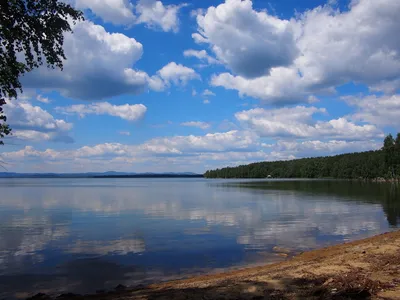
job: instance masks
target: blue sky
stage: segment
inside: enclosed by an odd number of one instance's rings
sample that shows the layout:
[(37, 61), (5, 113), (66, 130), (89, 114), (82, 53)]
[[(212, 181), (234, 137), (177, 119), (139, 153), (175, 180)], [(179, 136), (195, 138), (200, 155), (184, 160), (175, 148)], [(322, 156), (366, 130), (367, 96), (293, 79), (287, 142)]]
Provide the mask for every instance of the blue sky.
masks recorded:
[(251, 0), (201, 1), (190, 2), (142, 0), (67, 0), (71, 4), (85, 12), (86, 20), (73, 26), (73, 33), (65, 36), (65, 52), (67, 57), (63, 71), (40, 68), (22, 78), (24, 93), (15, 101), (9, 101), (5, 109), (14, 132), (0, 149), (0, 155), (8, 171), (27, 172), (47, 172), (118, 171), (144, 172), (183, 171), (203, 172), (207, 169), (267, 160), (277, 160), (379, 149), (385, 134), (400, 131), (400, 44), (398, 15), (400, 11), (400, 2), (391, 0), (309, 1), (282, 0), (278, 1)]

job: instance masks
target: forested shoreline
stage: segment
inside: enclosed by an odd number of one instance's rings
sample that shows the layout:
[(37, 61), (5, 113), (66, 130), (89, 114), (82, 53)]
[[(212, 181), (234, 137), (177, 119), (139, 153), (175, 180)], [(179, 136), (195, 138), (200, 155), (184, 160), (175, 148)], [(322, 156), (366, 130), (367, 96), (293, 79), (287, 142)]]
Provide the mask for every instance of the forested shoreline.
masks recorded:
[(320, 157), (298, 159), (285, 161), (261, 162), (213, 170), (209, 170), (205, 172), (204, 177), (209, 178), (265, 178), (270, 176), (274, 178), (320, 178), (353, 179), (377, 179), (396, 180), (400, 179), (400, 132), (395, 140), (391, 134), (385, 138), (383, 147), (379, 150)]

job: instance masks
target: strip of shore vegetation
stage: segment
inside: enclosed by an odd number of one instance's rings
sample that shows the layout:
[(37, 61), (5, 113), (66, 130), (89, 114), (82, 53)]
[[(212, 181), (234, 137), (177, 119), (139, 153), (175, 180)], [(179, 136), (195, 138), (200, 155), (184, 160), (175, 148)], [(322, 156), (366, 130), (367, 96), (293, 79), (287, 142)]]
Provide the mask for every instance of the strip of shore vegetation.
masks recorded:
[(207, 178), (312, 178), (354, 179), (360, 179), (380, 181), (400, 181), (400, 132), (395, 140), (390, 134), (385, 138), (382, 149), (374, 151), (370, 151), (322, 157), (307, 158), (284, 161), (261, 162), (207, 171), (203, 176)]
[[(126, 300), (137, 299), (210, 299), (315, 299), (400, 299), (400, 231), (394, 231), (365, 239), (307, 252), (288, 258), (283, 262), (217, 274), (194, 277), (189, 279), (129, 288), (119, 285), (115, 290), (91, 295), (82, 295), (66, 294), (58, 296), (57, 299), (122, 299)], [(55, 299), (43, 294), (39, 294), (29, 299)]]

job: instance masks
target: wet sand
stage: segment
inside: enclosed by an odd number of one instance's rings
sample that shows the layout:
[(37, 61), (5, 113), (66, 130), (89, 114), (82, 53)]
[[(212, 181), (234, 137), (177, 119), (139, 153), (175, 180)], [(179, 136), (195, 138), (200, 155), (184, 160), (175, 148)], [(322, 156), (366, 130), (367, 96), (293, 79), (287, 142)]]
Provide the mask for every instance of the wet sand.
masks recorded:
[[(195, 277), (190, 279), (175, 281), (130, 289), (120, 286), (114, 291), (92, 295), (60, 295), (58, 299), (122, 299), (126, 300), (135, 299), (145, 300), (156, 299), (205, 299), (348, 299), (400, 299), (400, 230), (357, 241), (303, 253), (288, 259), (282, 262), (259, 267), (255, 267), (218, 274)], [(52, 299), (44, 295), (38, 295), (30, 299)], [(281, 249), (283, 255), (285, 249)]]

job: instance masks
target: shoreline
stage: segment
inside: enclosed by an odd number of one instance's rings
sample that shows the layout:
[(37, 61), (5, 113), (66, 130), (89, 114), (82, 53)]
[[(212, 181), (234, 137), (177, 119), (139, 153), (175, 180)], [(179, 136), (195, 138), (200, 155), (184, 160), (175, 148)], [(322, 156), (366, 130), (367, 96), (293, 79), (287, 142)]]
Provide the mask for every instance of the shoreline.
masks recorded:
[[(61, 295), (56, 299), (122, 299), (126, 300), (135, 299), (268, 299), (400, 299), (400, 229), (360, 240), (340, 244), (306, 252), (293, 257), (281, 262), (229, 271), (221, 273), (197, 276), (192, 278), (129, 288), (120, 285), (112, 291), (89, 295), (81, 295), (67, 294)], [(55, 299), (43, 294), (39, 294), (28, 299)]]

